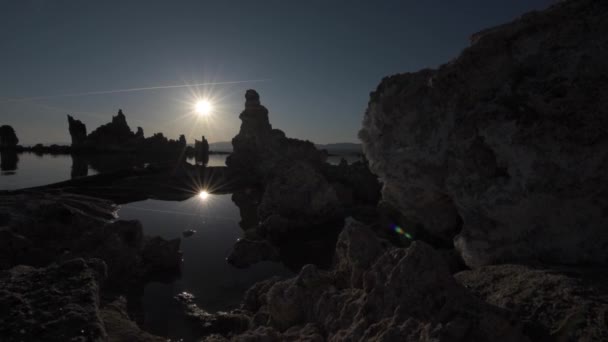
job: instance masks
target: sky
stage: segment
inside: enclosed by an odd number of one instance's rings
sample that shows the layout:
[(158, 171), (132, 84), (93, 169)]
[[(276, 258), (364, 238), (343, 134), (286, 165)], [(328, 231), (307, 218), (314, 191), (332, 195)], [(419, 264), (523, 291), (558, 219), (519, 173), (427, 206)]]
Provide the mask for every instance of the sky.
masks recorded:
[[(523, 13), (548, 7), (554, 0), (407, 0), (393, 1), (323, 0), (299, 1), (277, 0), (160, 1), (146, 0), (0, 0), (0, 124), (13, 125), (22, 144), (70, 142), (66, 116), (70, 114), (85, 123), (89, 132), (122, 109), (132, 130), (141, 125), (147, 137), (158, 131), (173, 139), (184, 133), (190, 142), (204, 134), (211, 142), (229, 141), (239, 130), (245, 90), (252, 88), (260, 93), (262, 103), (269, 109), (271, 124), (289, 136), (321, 143), (355, 142), (370, 94), (384, 76), (438, 66), (458, 56), (461, 50), (469, 45), (469, 37), (475, 32), (513, 20)], [(126, 89), (239, 81), (244, 82), (73, 96), (53, 96)], [(214, 106), (213, 114), (205, 119), (193, 113), (194, 103), (201, 98), (209, 98)]]

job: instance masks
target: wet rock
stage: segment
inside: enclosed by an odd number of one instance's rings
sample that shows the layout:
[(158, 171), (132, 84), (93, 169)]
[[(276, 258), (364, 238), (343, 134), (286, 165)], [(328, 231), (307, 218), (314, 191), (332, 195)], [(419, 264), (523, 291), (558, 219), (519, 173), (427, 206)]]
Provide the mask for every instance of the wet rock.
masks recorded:
[(72, 145), (75, 149), (82, 147), (85, 143), (87, 135), (86, 125), (79, 120), (74, 119), (72, 116), (68, 115), (67, 118), (68, 118), (69, 132), (71, 137)]
[(438, 69), (396, 75), (385, 78), (371, 95), (360, 135), (371, 168), (383, 182), (383, 198), (436, 239), (449, 243), (456, 237), (455, 244), (465, 262), (472, 267), (510, 261), (542, 260), (549, 263), (602, 263), (608, 260), (608, 237), (606, 233), (608, 201), (608, 132), (608, 116), (604, 115), (607, 101), (608, 50), (599, 47), (608, 43), (608, 3), (588, 0), (562, 1), (545, 11), (528, 14), (512, 22), (475, 35), (471, 46), (456, 59)]
[(536, 329), (537, 340), (545, 339), (555, 341), (601, 341), (608, 340), (608, 328), (605, 319), (608, 309), (608, 280), (605, 267), (601, 269), (584, 267), (570, 268), (534, 268), (521, 265), (500, 265), (482, 267), (478, 269), (461, 272), (455, 275), (456, 280), (484, 300), (493, 305), (511, 310)]
[(93, 259), (86, 261), (82, 259), (75, 259), (56, 265), (52, 265), (45, 268), (35, 268), (21, 265), (0, 273), (0, 309), (0, 335), (3, 341), (106, 341), (107, 337), (105, 326), (99, 314), (99, 282), (105, 278), (105, 266), (102, 261)]
[(272, 280), (255, 287), (248, 293), (243, 308), (252, 311), (252, 324), (246, 332), (229, 337), (233, 340), (266, 339), (272, 341), (304, 339), (311, 340), (392, 340), (423, 341), (530, 341), (523, 331), (522, 325), (513, 319), (507, 311), (487, 304), (472, 295), (455, 281), (443, 259), (433, 248), (421, 242), (415, 242), (407, 249), (393, 247), (375, 237), (368, 228), (354, 221), (350, 221), (341, 233), (336, 253), (337, 267), (329, 271), (323, 271), (312, 265), (305, 266), (295, 278), (284, 280)]

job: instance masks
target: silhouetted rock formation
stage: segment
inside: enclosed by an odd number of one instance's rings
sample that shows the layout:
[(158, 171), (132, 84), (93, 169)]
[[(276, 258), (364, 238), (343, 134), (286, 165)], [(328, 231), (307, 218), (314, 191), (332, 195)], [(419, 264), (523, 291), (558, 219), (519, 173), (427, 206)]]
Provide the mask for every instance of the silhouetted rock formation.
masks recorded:
[(135, 134), (131, 130), (127, 123), (126, 118), (121, 109), (119, 110), (117, 115), (112, 117), (112, 121), (109, 123), (101, 126), (91, 132), (87, 137), (87, 142), (97, 145), (121, 145), (125, 144), (134, 138), (135, 138)]
[(127, 123), (126, 117), (120, 109), (118, 114), (112, 117), (112, 121), (97, 128), (87, 135), (85, 125), (81, 122), (68, 115), (68, 120), (70, 132), (72, 139), (72, 152), (79, 153), (104, 152), (125, 152), (137, 154), (146, 158), (139, 158), (145, 162), (158, 162), (183, 159), (186, 156), (193, 156), (194, 152), (192, 148), (188, 148), (185, 136), (181, 135), (178, 140), (168, 139), (161, 133), (155, 133), (150, 138), (145, 138), (143, 129), (139, 126), (136, 133), (132, 132)]
[(67, 118), (68, 118), (69, 132), (71, 137), (72, 143), (72, 147), (76, 149), (82, 147), (85, 143), (87, 135), (86, 125), (80, 121), (73, 118), (72, 116), (68, 115)]
[(474, 35), (471, 46), (456, 59), (438, 69), (397, 75), (385, 78), (371, 96), (360, 134), (372, 170), (384, 182), (383, 199), (393, 205), (407, 218), (435, 237), (449, 243), (455, 236), (455, 245), (468, 265), (472, 267), (507, 261), (540, 260), (553, 263), (602, 263), (608, 261), (608, 215), (608, 139), (606, 107), (608, 92), (607, 49), (598, 47), (608, 44), (608, 1), (577, 0), (560, 2), (546, 11), (530, 13), (515, 21)]
[(4, 126), (0, 126), (0, 150), (6, 150), (15, 149), (17, 146), (19, 141), (16, 134), (14, 130), (11, 126), (7, 125), (2, 125)]
[(245, 95), (245, 108), (239, 117), (242, 121), (239, 134), (232, 139), (233, 151), (226, 161), (226, 165), (232, 170), (235, 175), (252, 183), (263, 183), (267, 179), (271, 178), (282, 170), (276, 165), (284, 164), (298, 160), (307, 162), (313, 165), (320, 165), (326, 160), (326, 153), (316, 149), (313, 143), (296, 139), (287, 138), (282, 130), (272, 129), (268, 117), (268, 110), (260, 102), (259, 94), (254, 90), (249, 89)]
[(337, 237), (346, 215), (361, 211), (362, 206), (376, 207), (379, 197), (379, 185), (376, 176), (370, 173), (366, 164), (336, 167), (325, 164), (326, 152), (317, 150), (312, 142), (287, 138), (283, 132), (271, 126), (268, 117), (268, 110), (261, 105), (258, 93), (254, 90), (248, 90), (245, 95), (245, 109), (239, 116), (242, 121), (240, 132), (233, 140), (234, 151), (226, 160), (231, 177), (249, 186), (233, 195), (233, 201), (240, 207), (243, 220), (240, 225), (245, 231), (245, 238), (236, 243), (227, 261), (238, 267), (245, 267), (262, 260), (277, 260), (277, 251), (281, 261), (291, 268), (297, 270), (304, 264), (313, 263), (325, 267), (329, 266)]
[(209, 158), (209, 144), (205, 137), (203, 136), (201, 141), (195, 140), (194, 152), (195, 156), (195, 161), (200, 162), (204, 165), (208, 164)]

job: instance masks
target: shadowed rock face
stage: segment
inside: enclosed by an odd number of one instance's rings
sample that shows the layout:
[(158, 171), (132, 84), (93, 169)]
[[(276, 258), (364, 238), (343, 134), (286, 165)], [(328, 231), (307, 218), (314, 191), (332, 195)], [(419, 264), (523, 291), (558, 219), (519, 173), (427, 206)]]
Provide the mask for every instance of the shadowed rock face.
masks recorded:
[(608, 214), (608, 130), (608, 114), (608, 63), (608, 3), (604, 1), (578, 0), (561, 2), (546, 11), (527, 14), (514, 22), (484, 31), (474, 36), (472, 45), (456, 59), (436, 70), (426, 70), (386, 77), (371, 95), (360, 135), (372, 170), (384, 182), (383, 199), (435, 237), (449, 242), (455, 237), (455, 244), (466, 263), (473, 267), (500, 262), (538, 259), (554, 263), (605, 262), (608, 258)]

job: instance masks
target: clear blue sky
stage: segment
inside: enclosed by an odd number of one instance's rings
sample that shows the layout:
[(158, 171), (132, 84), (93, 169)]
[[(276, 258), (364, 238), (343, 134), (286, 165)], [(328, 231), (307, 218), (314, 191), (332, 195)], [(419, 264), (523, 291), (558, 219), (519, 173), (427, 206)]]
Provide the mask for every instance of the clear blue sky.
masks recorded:
[[(229, 141), (238, 131), (245, 89), (256, 88), (270, 111), (271, 123), (291, 136), (322, 143), (337, 142), (355, 142), (369, 94), (384, 76), (438, 66), (457, 56), (468, 43), (470, 35), (483, 29), (509, 21), (530, 10), (547, 8), (554, 0), (497, 0), (301, 1), (276, 0), (272, 1), (207, 1), (13, 0), (0, 0), (0, 124), (12, 124), (23, 144), (69, 141), (66, 114), (71, 114), (83, 121), (89, 130), (107, 121), (122, 107), (131, 127), (142, 126), (147, 136), (160, 130), (173, 139), (183, 132), (191, 139), (204, 134), (212, 141)], [(8, 99), (119, 89), (219, 81), (251, 80), (268, 79), (264, 82), (231, 85), (80, 96), (13, 102)], [(217, 108), (211, 119), (202, 121), (190, 113), (195, 93), (213, 96)]]

